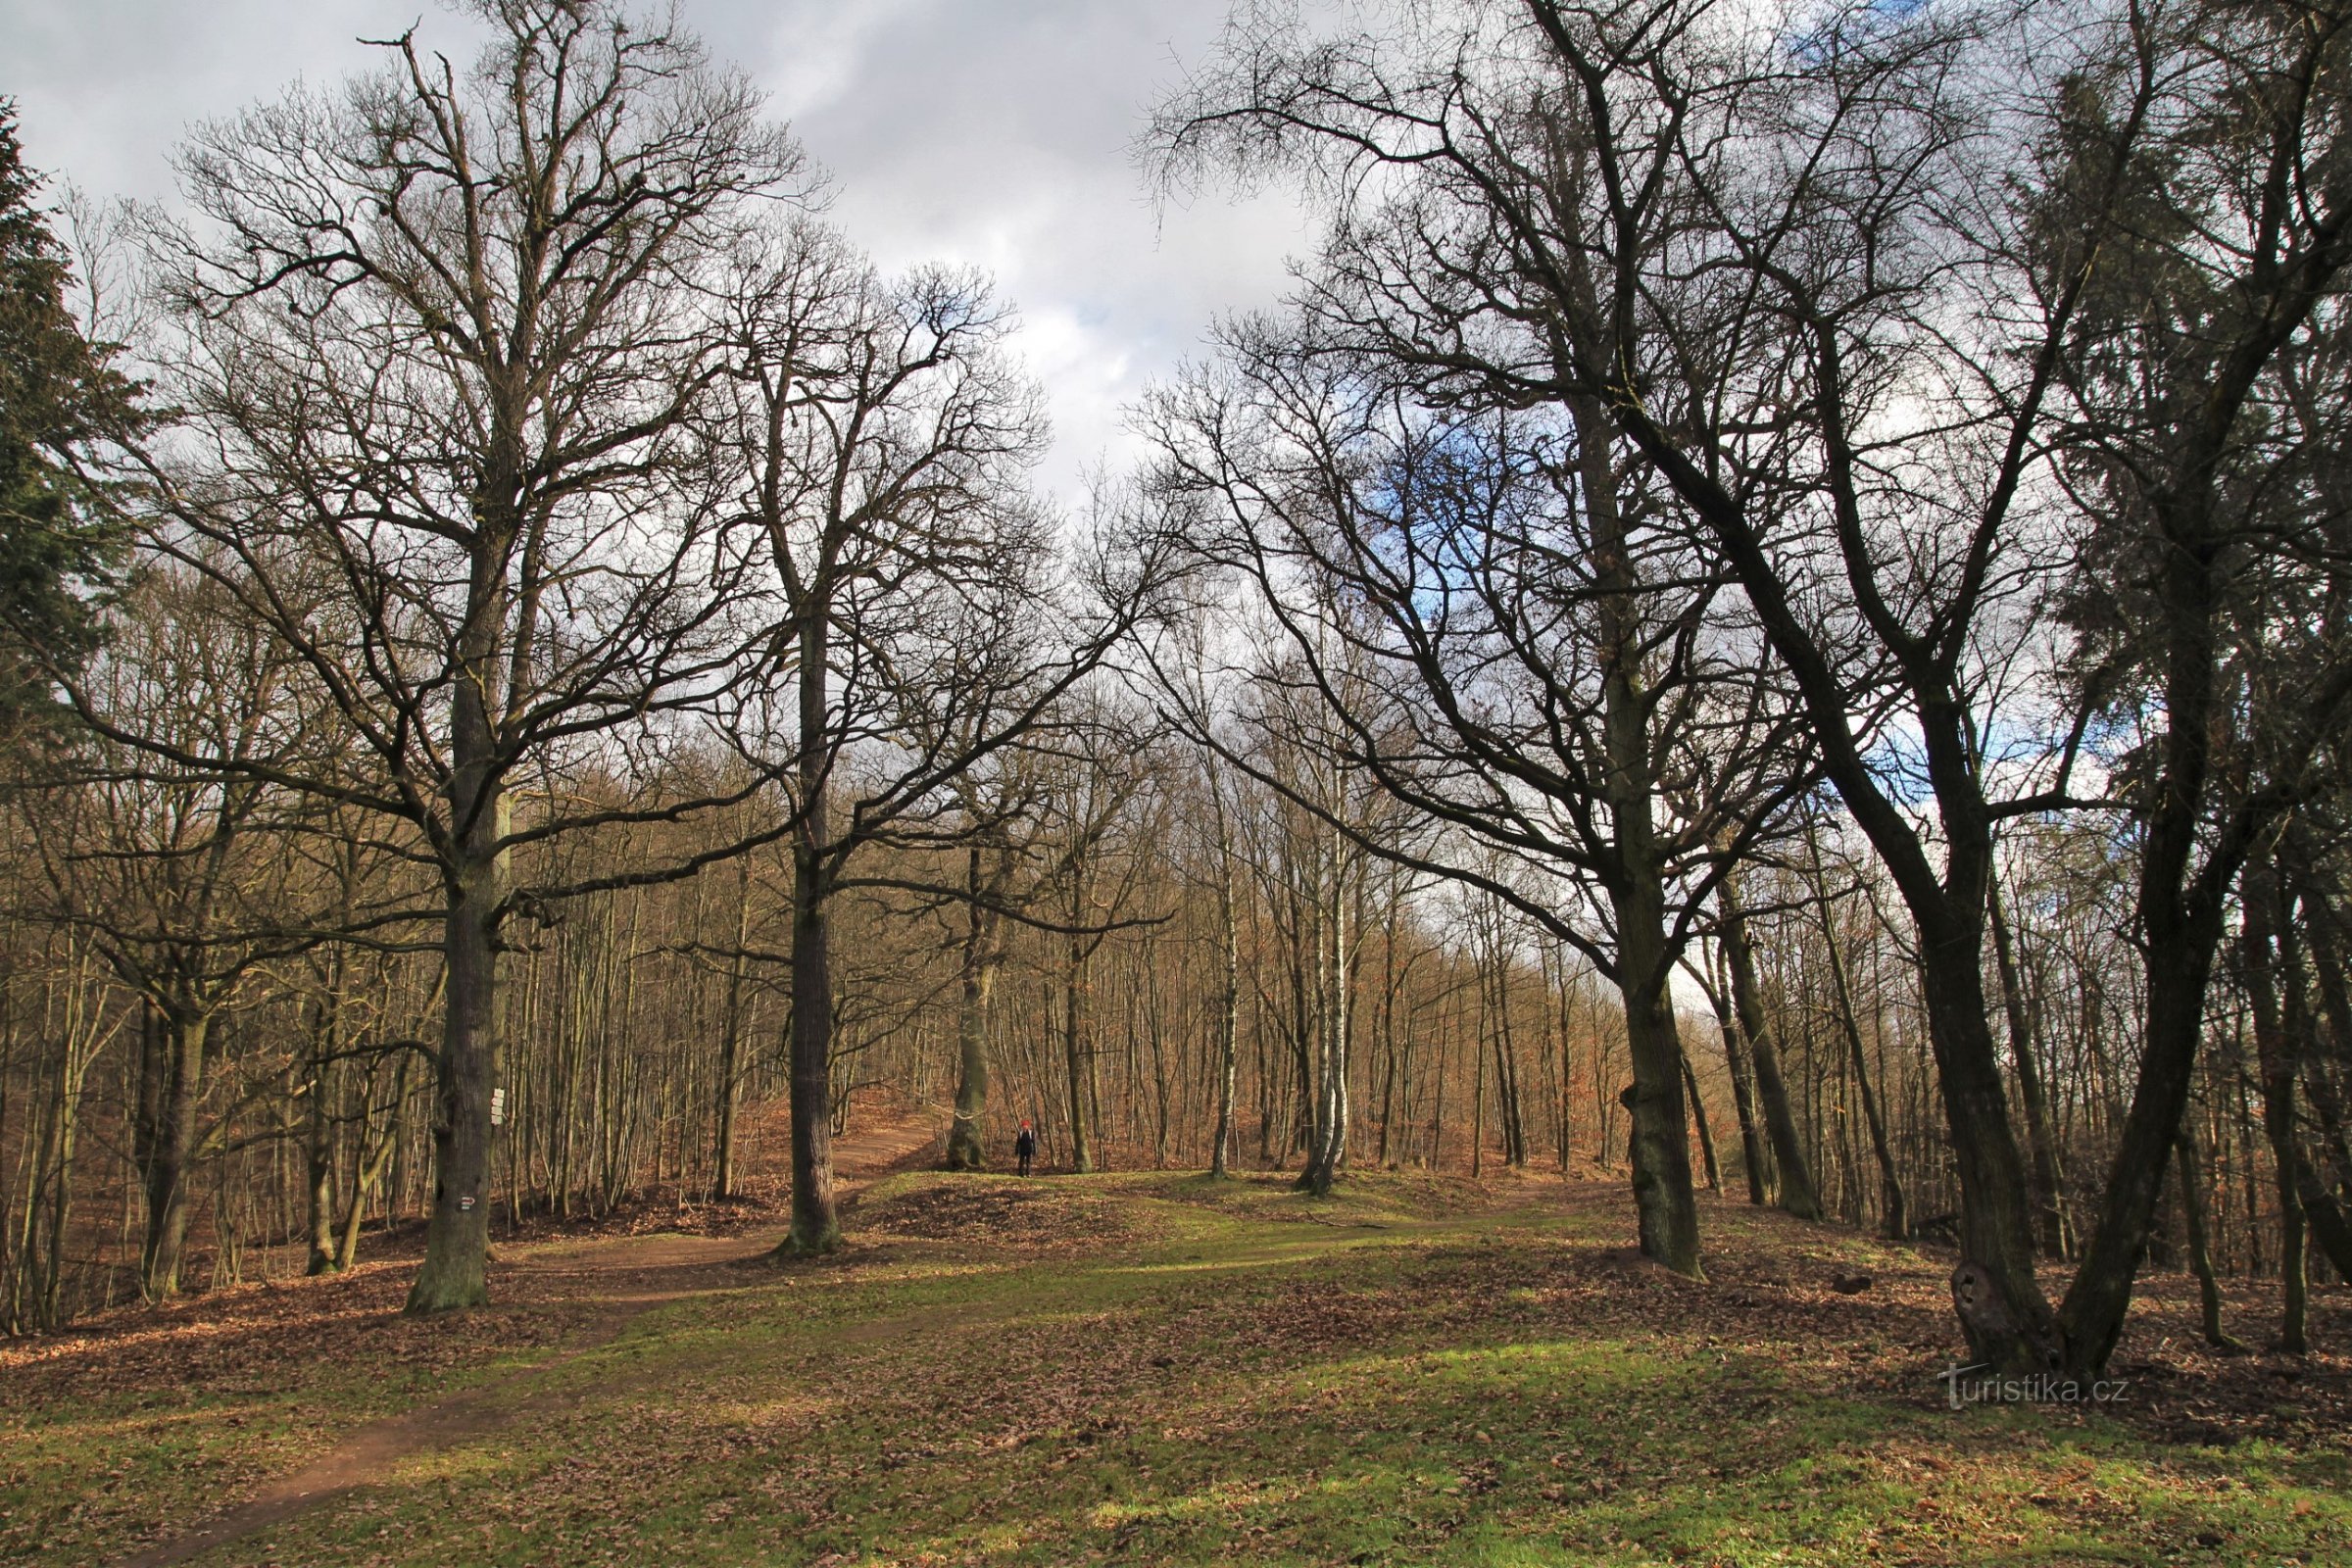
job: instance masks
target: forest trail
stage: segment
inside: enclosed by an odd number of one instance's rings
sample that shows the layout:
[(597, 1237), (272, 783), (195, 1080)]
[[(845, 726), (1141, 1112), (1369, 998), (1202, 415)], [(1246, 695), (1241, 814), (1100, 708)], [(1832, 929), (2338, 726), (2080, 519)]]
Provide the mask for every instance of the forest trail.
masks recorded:
[[(785, 1234), (781, 1226), (730, 1236), (694, 1236), (666, 1233), (546, 1244), (492, 1265), (493, 1286), (521, 1276), (546, 1287), (549, 1305), (585, 1304), (593, 1309), (585, 1323), (547, 1360), (411, 1411), (363, 1425), (311, 1464), (264, 1484), (248, 1500), (182, 1534), (118, 1560), (118, 1568), (168, 1568), (294, 1517), (343, 1494), (379, 1480), (405, 1458), (441, 1450), (577, 1404), (588, 1394), (539, 1389), (550, 1373), (613, 1341), (644, 1311), (693, 1296), (739, 1287)], [(939, 1145), (947, 1122), (937, 1107), (917, 1106), (873, 1121), (832, 1142), (837, 1200), (848, 1209), (864, 1189), (884, 1177), (925, 1162)]]

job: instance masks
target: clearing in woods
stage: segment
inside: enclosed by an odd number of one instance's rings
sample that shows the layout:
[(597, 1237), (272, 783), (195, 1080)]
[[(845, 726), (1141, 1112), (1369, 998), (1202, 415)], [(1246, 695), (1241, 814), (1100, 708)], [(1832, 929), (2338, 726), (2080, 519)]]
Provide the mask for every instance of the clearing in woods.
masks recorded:
[[(2184, 1281), (2158, 1275), (2116, 1368), (2124, 1396), (2096, 1408), (1947, 1406), (1935, 1376), (1952, 1348), (1940, 1257), (1719, 1201), (1707, 1204), (1710, 1282), (1687, 1283), (1634, 1256), (1631, 1204), (1620, 1184), (1357, 1175), (1318, 1202), (1272, 1176), (952, 1177), (924, 1171), (930, 1124), (903, 1121), (839, 1145), (845, 1172), (863, 1184), (850, 1246), (836, 1259), (780, 1267), (762, 1260), (771, 1229), (505, 1247), (495, 1308), (432, 1324), (397, 1315), (407, 1263), (374, 1264), (343, 1279), (227, 1292), (167, 1314), (121, 1314), (78, 1335), (8, 1350), (0, 1554), (64, 1563), (328, 1564), (1310, 1562), (1314, 1563), (2352, 1563), (2352, 1367), (2341, 1356), (2215, 1358), (2199, 1345)], [(2315, 1312), (2315, 1341), (2341, 1346), (2352, 1319), (2339, 1290)], [(2231, 1302), (2249, 1335), (2269, 1302)]]

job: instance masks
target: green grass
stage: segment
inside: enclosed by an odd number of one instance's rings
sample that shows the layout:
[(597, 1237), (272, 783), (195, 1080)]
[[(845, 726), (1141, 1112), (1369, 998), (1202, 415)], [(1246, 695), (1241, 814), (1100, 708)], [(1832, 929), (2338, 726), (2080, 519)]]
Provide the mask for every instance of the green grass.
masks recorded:
[[(1321, 1204), (1265, 1182), (1212, 1185), (1196, 1178), (1116, 1177), (1042, 1184), (1076, 1228), (1099, 1200), (1131, 1216), (1124, 1239), (1092, 1249), (1066, 1238), (1004, 1255), (967, 1244), (905, 1243), (655, 1309), (615, 1342), (527, 1379), (530, 1412), (513, 1428), (404, 1461), (375, 1485), (200, 1559), (207, 1563), (1265, 1563), (1691, 1564), (2352, 1562), (2352, 1482), (2341, 1442), (2176, 1446), (2098, 1415), (2025, 1409), (1943, 1410), (1902, 1328), (1903, 1301), (1873, 1306), (1892, 1327), (1861, 1356), (1828, 1353), (1803, 1311), (1725, 1312), (1724, 1286), (1690, 1287), (1627, 1261), (1612, 1209), (1529, 1190), (1487, 1204), (1403, 1180), (1362, 1179)], [(1710, 1245), (1740, 1259), (1796, 1235), (1727, 1207), (1709, 1210)], [(1902, 1269), (1902, 1256), (1826, 1233), (1819, 1257)], [(938, 1177), (900, 1177), (867, 1200), (916, 1210)]]

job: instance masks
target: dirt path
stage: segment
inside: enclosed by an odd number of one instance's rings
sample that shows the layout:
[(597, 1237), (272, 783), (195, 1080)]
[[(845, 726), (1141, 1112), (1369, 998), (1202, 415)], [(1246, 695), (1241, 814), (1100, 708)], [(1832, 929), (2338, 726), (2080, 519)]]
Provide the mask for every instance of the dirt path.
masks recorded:
[[(661, 1235), (553, 1244), (494, 1266), (494, 1278), (530, 1278), (553, 1304), (592, 1303), (597, 1310), (558, 1354), (525, 1370), (354, 1430), (312, 1464), (264, 1484), (250, 1498), (198, 1527), (118, 1561), (117, 1568), (166, 1568), (281, 1522), (348, 1491), (369, 1484), (405, 1458), (448, 1448), (509, 1427), (527, 1415), (562, 1408), (583, 1396), (527, 1388), (544, 1374), (614, 1340), (635, 1317), (652, 1307), (744, 1284), (746, 1268), (769, 1252), (784, 1233), (779, 1229), (723, 1237)], [(878, 1178), (927, 1160), (945, 1123), (936, 1112), (919, 1111), (848, 1134), (832, 1143), (837, 1199), (845, 1204)]]

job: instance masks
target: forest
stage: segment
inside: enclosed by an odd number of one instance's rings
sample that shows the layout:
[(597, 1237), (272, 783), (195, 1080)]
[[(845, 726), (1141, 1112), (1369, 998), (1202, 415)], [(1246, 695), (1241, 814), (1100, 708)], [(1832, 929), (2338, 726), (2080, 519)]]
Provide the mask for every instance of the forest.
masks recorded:
[[(1408, 0), (1343, 8), (1244, 5), (1133, 124), (1134, 187), (1171, 224), (1218, 193), (1287, 191), (1316, 224), (1282, 300), (1200, 323), (1198, 353), (1121, 414), (1134, 452), (1066, 505), (1037, 480), (1052, 436), (1013, 300), (970, 267), (880, 268), (832, 215), (837, 179), (678, 14), (619, 0), (474, 0), (349, 51), (350, 74), (194, 125), (175, 154), (176, 204), (96, 204), (0, 139), (0, 1328), (27, 1358), (110, 1345), (344, 1279), (410, 1347), (468, 1346), (539, 1288), (501, 1273), (552, 1239), (667, 1231), (757, 1240), (730, 1280), (838, 1282), (927, 1238), (1058, 1257), (1211, 1225), (1439, 1226), (1465, 1248), (1507, 1198), (1565, 1227), (1623, 1224), (1626, 1291), (1755, 1294), (1759, 1250), (1840, 1259), (1834, 1297), (1909, 1290), (1912, 1402), (1934, 1408), (1941, 1365), (2083, 1389), (2148, 1377), (2150, 1330), (2219, 1380), (2274, 1375), (2308, 1401), (2296, 1485), (2342, 1485), (2352, 1344), (2352, 8), (2331, 0)], [(804, 1507), (789, 1549), (734, 1544), (710, 1560), (1232, 1560), (1248, 1544), (1139, 1537), (919, 1549)], [(1267, 1538), (1262, 1561), (1898, 1561), (1661, 1542), (1639, 1533), (1554, 1556)], [(2244, 1561), (2352, 1561), (2352, 1517), (2302, 1505)], [(1464, 1267), (1446, 1287), (1494, 1305), (1549, 1287)], [(51, 1458), (5, 1460), (20, 1522)], [(612, 1560), (697, 1560), (694, 1533)], [(1453, 1487), (1510, 1495), (1503, 1456)], [(315, 1561), (391, 1559), (321, 1535)], [(1046, 1177), (1010, 1186), (1019, 1136)]]

